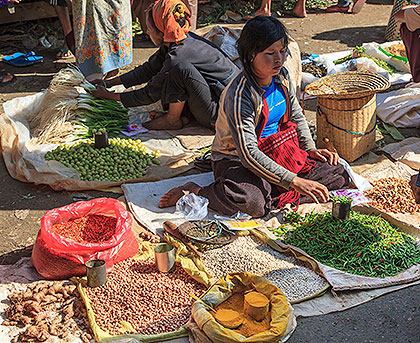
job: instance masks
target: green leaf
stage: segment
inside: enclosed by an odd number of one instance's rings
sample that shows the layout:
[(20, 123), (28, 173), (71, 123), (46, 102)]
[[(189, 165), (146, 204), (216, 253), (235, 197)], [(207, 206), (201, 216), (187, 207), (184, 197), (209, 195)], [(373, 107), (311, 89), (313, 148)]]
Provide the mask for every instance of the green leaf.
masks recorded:
[(400, 132), (396, 127), (382, 123), (383, 126), (386, 132), (386, 133), (390, 134), (392, 138), (398, 141), (402, 141), (402, 140), (406, 139), (406, 137), (400, 133)]

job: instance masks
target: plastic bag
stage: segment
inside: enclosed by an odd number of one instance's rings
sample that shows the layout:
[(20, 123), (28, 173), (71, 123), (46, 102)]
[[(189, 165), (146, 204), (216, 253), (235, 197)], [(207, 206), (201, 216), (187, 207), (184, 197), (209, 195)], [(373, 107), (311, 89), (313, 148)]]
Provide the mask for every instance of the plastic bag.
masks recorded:
[(348, 174), (353, 183), (357, 188), (360, 192), (366, 191), (372, 188), (372, 185), (362, 176), (355, 173), (351, 168), (347, 161), (346, 162), (343, 158), (339, 158), (339, 163), (343, 166), (345, 170)]
[[(87, 201), (83, 201), (47, 211), (45, 215), (41, 218), (41, 225), (32, 254), (31, 261), (38, 273), (47, 279), (65, 279), (77, 275), (86, 275), (85, 263), (92, 259), (102, 259), (106, 261), (107, 271), (111, 270), (115, 263), (133, 256), (137, 253), (139, 246), (137, 241), (131, 230), (132, 222), (131, 216), (117, 200), (110, 198), (98, 198)], [(99, 243), (81, 243), (54, 233), (51, 228), (54, 224), (65, 222), (88, 215), (93, 215), (95, 214), (116, 217), (117, 221), (115, 234), (107, 241)]]
[[(271, 305), (271, 317), (270, 330), (247, 338), (236, 332), (226, 328), (219, 324), (209, 312), (200, 300), (193, 303), (192, 316), (199, 330), (205, 333), (207, 337), (211, 338), (211, 342), (216, 343), (234, 343), (238, 342), (255, 343), (260, 343), (277, 342), (286, 338), (294, 329), (296, 325), (293, 309), (280, 289), (275, 286), (264, 278), (248, 273), (242, 272), (236, 273), (228, 274), (209, 289), (201, 298), (206, 303), (214, 308), (228, 298), (235, 290), (244, 289), (255, 289), (269, 298)], [(186, 327), (191, 330), (191, 326)]]
[(363, 45), (362, 45), (366, 50), (366, 55), (367, 55), (378, 58), (385, 61), (400, 71), (407, 73), (410, 73), (410, 69), (409, 64), (401, 60), (394, 58), (392, 58), (388, 56), (380, 50), (379, 51), (379, 47), (383, 47), (382, 48), (390, 46), (394, 44), (401, 43), (403, 42), (399, 41), (395, 41), (393, 42), (388, 42), (384, 44), (379, 44), (375, 42), (367, 43), (363, 43)]
[(176, 204), (176, 212), (183, 214), (186, 220), (190, 221), (195, 220), (202, 220), (207, 216), (208, 212), (207, 208), (209, 203), (208, 199), (204, 198), (205, 197), (198, 196), (192, 193), (188, 193), (190, 194), (186, 194), (179, 199)]
[(388, 79), (390, 79), (390, 75), (388, 71), (382, 68), (373, 61), (372, 59), (364, 57), (362, 57), (356, 59), (356, 63), (357, 71), (368, 71), (380, 74)]

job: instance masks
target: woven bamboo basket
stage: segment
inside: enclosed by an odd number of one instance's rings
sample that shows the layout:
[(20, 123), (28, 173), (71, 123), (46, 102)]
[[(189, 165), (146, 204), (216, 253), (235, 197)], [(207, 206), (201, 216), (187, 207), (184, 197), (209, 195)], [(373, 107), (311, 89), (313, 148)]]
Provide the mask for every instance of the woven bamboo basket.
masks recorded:
[(317, 97), (317, 144), (319, 148), (328, 147), (323, 139), (328, 138), (341, 157), (350, 162), (355, 160), (373, 148), (375, 144), (375, 138), (376, 118), (375, 114), (376, 104), (376, 92), (384, 90), (390, 86), (390, 82), (385, 78), (377, 74), (366, 72), (345, 72), (326, 76), (313, 82), (306, 88), (305, 92), (310, 95)]

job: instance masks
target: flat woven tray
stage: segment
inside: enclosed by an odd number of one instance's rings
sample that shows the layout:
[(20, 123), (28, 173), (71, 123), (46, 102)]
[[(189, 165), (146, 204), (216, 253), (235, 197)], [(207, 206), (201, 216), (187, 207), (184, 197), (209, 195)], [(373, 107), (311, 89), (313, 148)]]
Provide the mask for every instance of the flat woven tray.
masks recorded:
[(308, 95), (312, 96), (336, 99), (344, 99), (359, 98), (371, 95), (377, 92), (386, 90), (391, 84), (386, 78), (378, 74), (369, 72), (350, 71), (348, 72), (344, 72), (328, 75), (314, 81), (306, 87), (305, 91)]
[(180, 225), (178, 229), (180, 233), (196, 242), (205, 245), (207, 249), (211, 247), (212, 248), (216, 248), (230, 243), (234, 241), (238, 236), (235, 232), (228, 230), (225, 225), (217, 221), (196, 221), (192, 222), (186, 222)]

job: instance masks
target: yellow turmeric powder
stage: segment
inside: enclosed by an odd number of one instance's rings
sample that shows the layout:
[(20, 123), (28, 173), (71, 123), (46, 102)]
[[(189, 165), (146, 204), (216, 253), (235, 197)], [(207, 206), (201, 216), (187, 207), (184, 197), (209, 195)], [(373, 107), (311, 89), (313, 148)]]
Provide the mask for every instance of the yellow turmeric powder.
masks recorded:
[(253, 291), (248, 293), (244, 296), (244, 313), (250, 316), (258, 321), (262, 321), (266, 316), (268, 312), (269, 306), (269, 302), (268, 298), (264, 295), (258, 292)]
[[(267, 315), (261, 322), (256, 321), (251, 316), (245, 315), (243, 311), (244, 307), (244, 293), (235, 293), (215, 308), (217, 312), (223, 309), (227, 309), (235, 311), (239, 313), (243, 320), (242, 324), (239, 328), (232, 330), (246, 337), (250, 337), (257, 334), (270, 330), (270, 326), (271, 318), (270, 311)], [(216, 315), (213, 311), (209, 312), (214, 316)]]
[(243, 316), (238, 312), (230, 309), (221, 309), (217, 309), (217, 310), (215, 314), (215, 319), (222, 325), (228, 328), (234, 329), (238, 327), (242, 324), (243, 320)]

